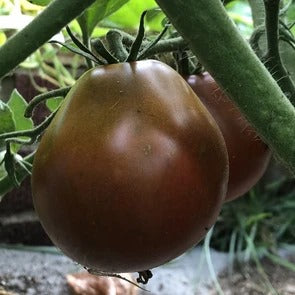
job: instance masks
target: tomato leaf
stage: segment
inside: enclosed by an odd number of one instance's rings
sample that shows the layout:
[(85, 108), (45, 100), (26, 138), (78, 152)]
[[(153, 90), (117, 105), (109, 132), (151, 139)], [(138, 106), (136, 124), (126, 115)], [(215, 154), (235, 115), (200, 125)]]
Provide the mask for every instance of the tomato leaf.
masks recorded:
[[(13, 117), (15, 124), (15, 129), (16, 131), (23, 130), (32, 129), (34, 125), (32, 119), (24, 117), (25, 110), (28, 104), (19, 92), (15, 89), (14, 89), (7, 104), (10, 108), (12, 112)], [(15, 152), (20, 148), (20, 145), (14, 143), (11, 147), (14, 153)]]
[(86, 22), (86, 24), (89, 36), (91, 35), (97, 23), (106, 17), (110, 15), (116, 11), (122, 6), (130, 0), (98, 0), (84, 12), (81, 17), (78, 18), (78, 22), (81, 24), (82, 22)]
[[(138, 0), (131, 0), (119, 10), (102, 22), (106, 23), (103, 25), (109, 25), (113, 27), (137, 31), (140, 18), (141, 15), (144, 10), (148, 10), (148, 11), (145, 23), (145, 27), (146, 31), (160, 31), (164, 28), (161, 23), (164, 17), (165, 17), (162, 11), (158, 7), (157, 3), (153, 0), (144, 0), (146, 1)], [(128, 17), (125, 16), (128, 15)]]
[[(0, 100), (0, 134), (7, 133), (5, 132), (10, 132), (15, 130), (15, 123), (13, 118), (13, 114), (9, 106)], [(1, 150), (5, 147), (5, 143), (4, 140), (0, 140), (0, 150)], [(1, 178), (1, 174), (0, 176)]]
[[(4, 158), (6, 151), (5, 149), (4, 151), (0, 151), (0, 180), (7, 175), (6, 168), (5, 170), (4, 163)], [(0, 196), (1, 198), (1, 194)]]
[(28, 0), (28, 2), (31, 2), (29, 3), (37, 5), (41, 6), (45, 6), (49, 4), (52, 0)]
[(6, 37), (5, 33), (1, 31), (0, 32), (0, 46), (4, 44), (5, 43), (7, 38)]
[(25, 110), (28, 104), (27, 103), (20, 93), (15, 89), (13, 91), (7, 104), (10, 108), (13, 114), (13, 116), (15, 123), (15, 130), (24, 130), (33, 128), (33, 121), (29, 118), (25, 118), (24, 115)]
[(63, 100), (65, 98), (61, 97), (57, 97), (55, 98), (51, 98), (46, 100), (46, 105), (48, 109), (52, 112), (54, 112), (59, 106)]
[(20, 184), (16, 176), (15, 167), (15, 157), (13, 153), (14, 152), (11, 152), (10, 144), (7, 144), (6, 151), (5, 155), (3, 160), (5, 169), (7, 173), (7, 174), (13, 183), (15, 187), (18, 187)]

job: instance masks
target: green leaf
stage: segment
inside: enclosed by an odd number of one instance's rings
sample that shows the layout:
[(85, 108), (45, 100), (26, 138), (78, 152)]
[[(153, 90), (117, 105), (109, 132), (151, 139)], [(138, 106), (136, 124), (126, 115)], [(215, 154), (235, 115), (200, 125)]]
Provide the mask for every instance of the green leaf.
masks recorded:
[(49, 4), (52, 0), (28, 0), (28, 2), (31, 2), (29, 3), (37, 5), (41, 6), (45, 6)]
[(2, 31), (0, 31), (0, 46), (4, 44), (5, 43), (7, 38), (6, 37), (5, 33)]
[(46, 105), (48, 109), (52, 112), (54, 112), (59, 106), (63, 100), (65, 98), (61, 97), (57, 97), (55, 98), (51, 98), (46, 100)]
[(3, 162), (6, 151), (5, 149), (4, 151), (0, 151), (0, 180), (6, 176), (7, 174), (4, 164), (4, 162)]
[(243, 1), (233, 1), (226, 6), (227, 11), (229, 15), (236, 24), (240, 31), (246, 38), (250, 37), (251, 34), (253, 30), (253, 23), (251, 9), (248, 3)]
[[(12, 180), (8, 176), (6, 172), (5, 171), (6, 175), (2, 178), (0, 176), (0, 203), (2, 198), (4, 196), (14, 188), (14, 185)], [(16, 168), (16, 176), (19, 182), (21, 182), (28, 176), (28, 172), (23, 167), (23, 166), (17, 164), (15, 168)], [(24, 158), (22, 158), (19, 154), (15, 154), (15, 157), (18, 163), (20, 161), (25, 161), (32, 164), (34, 156), (34, 152)], [(0, 159), (3, 158), (6, 152), (5, 150), (3, 156), (0, 153)]]
[(16, 188), (17, 187), (18, 187), (20, 183), (17, 178), (16, 174), (15, 165), (15, 157), (12, 151), (11, 150), (10, 144), (8, 143), (6, 148), (6, 152), (4, 156), (4, 166), (8, 176), (11, 180)]
[(106, 19), (103, 24), (105, 25), (109, 25), (112, 27), (137, 31), (141, 14), (146, 10), (148, 10), (148, 12), (145, 23), (145, 27), (146, 31), (161, 31), (163, 28), (162, 21), (165, 16), (160, 10), (156, 11), (155, 9), (159, 7), (154, 0), (144, 0), (146, 1), (138, 0), (131, 0), (116, 12)]
[(87, 9), (80, 18), (79, 22), (81, 26), (83, 22), (86, 22), (86, 26), (88, 31), (90, 37), (95, 27), (98, 23), (100, 21), (106, 17), (110, 15), (116, 11), (122, 6), (130, 0), (97, 0), (94, 4)]
[(28, 104), (18, 91), (14, 89), (7, 104), (10, 108), (13, 114), (13, 116), (15, 123), (15, 129), (16, 131), (21, 130), (32, 129), (33, 127), (33, 122), (31, 119), (27, 118), (24, 117), (24, 113), (26, 108)]
[[(9, 106), (0, 100), (0, 134), (7, 133), (5, 132), (10, 132), (15, 130), (15, 123), (13, 118), (13, 114)], [(0, 140), (0, 151), (5, 147), (5, 143), (4, 140)], [(0, 160), (1, 162), (1, 158)]]

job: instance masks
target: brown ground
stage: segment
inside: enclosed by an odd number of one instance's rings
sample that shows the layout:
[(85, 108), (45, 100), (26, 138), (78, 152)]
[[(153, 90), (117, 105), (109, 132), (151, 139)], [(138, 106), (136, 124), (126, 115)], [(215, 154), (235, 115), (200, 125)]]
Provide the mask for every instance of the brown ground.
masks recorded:
[[(32, 253), (21, 251), (6, 250), (0, 248), (0, 295), (68, 295), (69, 293), (66, 282), (66, 275), (77, 271), (79, 267), (67, 258), (62, 255), (54, 255), (42, 253)], [(271, 294), (288, 295), (295, 294), (295, 273), (283, 267), (273, 264), (268, 261), (263, 261), (263, 267), (265, 272), (268, 276), (271, 284), (277, 291), (277, 293), (271, 293), (261, 275), (257, 270), (255, 266), (244, 266), (242, 271), (237, 266), (231, 277), (225, 272), (219, 278), (224, 295), (266, 295)], [(173, 276), (173, 280), (180, 282), (185, 272), (185, 266), (179, 267), (171, 265), (171, 273), (165, 272), (165, 275), (156, 272), (151, 284), (161, 285), (161, 288), (153, 288), (149, 284), (145, 287), (153, 292), (140, 292), (138, 294), (149, 295), (219, 295), (215, 289), (213, 284), (204, 286), (197, 291), (197, 288), (190, 288), (196, 284), (189, 277), (193, 268), (185, 276), (187, 283), (174, 288), (172, 294), (169, 288), (169, 276)], [(295, 256), (288, 260), (295, 263)], [(206, 272), (205, 268), (201, 271)], [(158, 280), (162, 277), (162, 281)]]
[[(270, 284), (268, 286), (266, 280), (262, 277), (265, 276), (258, 271), (255, 265), (248, 266), (244, 266), (243, 270), (239, 269), (241, 267), (237, 267), (234, 271), (232, 276), (229, 276), (228, 273), (223, 273), (219, 278), (219, 282), (225, 295), (266, 295), (270, 294), (291, 295), (295, 295), (295, 273), (289, 270), (284, 267), (274, 264), (269, 261), (265, 260), (262, 264), (264, 271), (268, 278)], [(211, 288), (210, 295), (219, 294)], [(295, 256), (288, 259), (295, 264)], [(274, 289), (271, 291), (272, 286)]]

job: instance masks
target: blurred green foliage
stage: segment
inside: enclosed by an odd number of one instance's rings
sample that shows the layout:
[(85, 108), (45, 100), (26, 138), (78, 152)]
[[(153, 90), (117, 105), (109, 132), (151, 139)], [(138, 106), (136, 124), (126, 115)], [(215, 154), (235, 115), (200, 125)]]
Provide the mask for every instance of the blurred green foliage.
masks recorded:
[(232, 1), (226, 5), (226, 8), (229, 14), (229, 15), (233, 20), (234, 21), (241, 32), (245, 37), (250, 37), (251, 34), (253, 30), (253, 23), (251, 9), (250, 9), (248, 1), (234, 0), (236, 1)]
[(140, 17), (143, 11), (148, 10), (149, 11), (146, 17), (146, 30), (157, 31), (162, 31), (162, 21), (164, 17), (163, 13), (159, 10), (158, 6), (154, 0), (147, 0), (143, 1), (135, 0), (131, 0), (117, 11), (109, 17), (99, 24), (99, 25), (122, 29), (132, 32), (136, 31), (138, 27)]

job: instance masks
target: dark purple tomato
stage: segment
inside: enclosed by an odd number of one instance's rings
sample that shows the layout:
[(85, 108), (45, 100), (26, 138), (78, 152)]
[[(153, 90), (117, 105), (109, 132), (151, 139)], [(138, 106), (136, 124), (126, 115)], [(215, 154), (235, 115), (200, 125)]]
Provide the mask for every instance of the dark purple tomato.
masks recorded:
[(32, 184), (34, 205), (42, 223), (50, 238), (64, 253), (84, 266), (106, 272), (126, 272), (141, 271), (158, 266), (178, 256), (201, 240), (216, 220), (225, 196), (228, 179), (228, 158), (224, 140), (219, 129), (214, 120), (192, 90), (177, 72), (168, 66), (158, 61), (148, 60), (97, 67), (86, 72), (77, 82), (70, 92), (41, 140), (33, 164)]
[(185, 78), (186, 80), (209, 111), (216, 121), (224, 137), (228, 151), (229, 161), (229, 180), (228, 189), (225, 201), (233, 200), (243, 195), (251, 189), (259, 180), (265, 171), (269, 162), (271, 154), (270, 150), (266, 144), (259, 137), (254, 129), (241, 113), (237, 107), (219, 87), (215, 81), (208, 72), (198, 75), (191, 75)]

